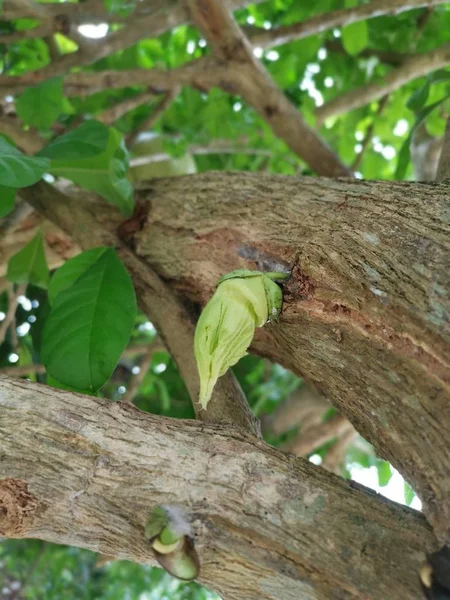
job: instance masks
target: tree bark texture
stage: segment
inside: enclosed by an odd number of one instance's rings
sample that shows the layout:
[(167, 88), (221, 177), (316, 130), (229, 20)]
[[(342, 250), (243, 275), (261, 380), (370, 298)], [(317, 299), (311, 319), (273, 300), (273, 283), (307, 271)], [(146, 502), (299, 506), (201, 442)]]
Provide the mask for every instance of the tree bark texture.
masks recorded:
[[(148, 263), (172, 288), (192, 301), (207, 302), (220, 275), (240, 267), (293, 272), (291, 280), (284, 285), (283, 311), (279, 322), (259, 329), (251, 350), (287, 367), (316, 385), (375, 447), (379, 455), (390, 461), (406, 477), (424, 503), (424, 512), (442, 541), (450, 541), (450, 405), (449, 398), (450, 228), (449, 185), (303, 178), (244, 173), (210, 173), (151, 182), (137, 194), (139, 209), (128, 225), (128, 242), (143, 264)], [(33, 205), (74, 237), (83, 249), (105, 243), (116, 244), (117, 215), (112, 210), (85, 199), (67, 200), (44, 193), (36, 186)], [(135, 281), (141, 296), (146, 292), (136, 272)]]
[(363, 436), (374, 444), (378, 453), (394, 464), (418, 491), (429, 517), (447, 540), (450, 533), (450, 396), (449, 392), (450, 322), (450, 226), (449, 187), (444, 185), (277, 177), (264, 175), (213, 173), (169, 182), (157, 181), (140, 195), (148, 201), (149, 212), (145, 227), (134, 237), (136, 253), (192, 300), (206, 302), (219, 275), (240, 267), (292, 271), (292, 280), (284, 286), (284, 305), (280, 322), (258, 331), (252, 350), (308, 378), (332, 400)]
[(201, 565), (200, 582), (216, 590), (226, 600), (339, 600), (422, 599), (418, 575), (425, 553), (436, 547), (436, 540), (421, 514), (381, 498), (377, 494), (343, 480), (306, 461), (282, 453), (254, 437), (226, 426), (154, 417), (125, 404), (62, 391), (22, 380), (0, 377), (0, 535), (11, 537), (31, 537), (84, 547), (100, 553), (143, 563), (152, 562), (152, 554), (144, 536), (144, 524), (152, 506), (163, 504), (183, 505), (191, 516)]

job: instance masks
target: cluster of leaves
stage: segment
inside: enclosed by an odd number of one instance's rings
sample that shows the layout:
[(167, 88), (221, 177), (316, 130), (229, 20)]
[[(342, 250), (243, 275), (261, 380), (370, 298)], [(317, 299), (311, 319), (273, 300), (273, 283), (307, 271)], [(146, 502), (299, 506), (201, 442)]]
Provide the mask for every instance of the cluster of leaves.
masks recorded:
[(216, 595), (194, 583), (183, 583), (171, 577), (161, 569), (123, 561), (115, 561), (97, 567), (98, 556), (88, 551), (72, 547), (59, 546), (34, 540), (5, 541), (0, 547), (0, 594), (6, 598), (17, 591), (24, 600), (64, 600), (68, 598), (88, 600), (135, 600), (139, 598), (150, 600), (160, 600), (165, 597), (174, 600), (220, 600)]
[[(131, 216), (133, 208), (133, 192), (132, 187), (126, 176), (128, 168), (128, 154), (121, 135), (116, 129), (107, 127), (99, 122), (93, 120), (85, 122), (75, 129), (53, 140), (35, 156), (31, 157), (25, 155), (15, 148), (13, 144), (4, 137), (0, 136), (0, 200), (0, 216), (5, 216), (12, 210), (17, 189), (29, 186), (37, 182), (47, 173), (57, 177), (62, 177), (70, 180), (84, 188), (95, 192), (119, 208), (125, 216)], [(38, 88), (47, 84), (43, 83)]]

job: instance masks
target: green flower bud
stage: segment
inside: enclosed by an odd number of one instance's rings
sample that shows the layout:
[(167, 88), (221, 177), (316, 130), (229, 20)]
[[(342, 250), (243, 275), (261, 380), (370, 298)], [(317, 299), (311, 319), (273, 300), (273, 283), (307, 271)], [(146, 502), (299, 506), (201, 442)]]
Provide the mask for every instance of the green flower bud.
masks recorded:
[(242, 269), (231, 272), (220, 279), (215, 293), (202, 312), (195, 331), (194, 348), (200, 379), (199, 401), (203, 408), (207, 406), (218, 378), (222, 375), (241, 358), (247, 354), (247, 350), (253, 338), (256, 327), (260, 327), (270, 320), (277, 319), (282, 307), (282, 289), (272, 280), (277, 279), (286, 279), (290, 275), (282, 273), (266, 273)]
[(150, 514), (145, 527), (145, 536), (151, 544), (154, 556), (160, 565), (173, 576), (186, 581), (194, 580), (198, 575), (200, 567), (199, 560), (193, 543), (191, 526), (182, 509), (175, 506), (155, 506)]

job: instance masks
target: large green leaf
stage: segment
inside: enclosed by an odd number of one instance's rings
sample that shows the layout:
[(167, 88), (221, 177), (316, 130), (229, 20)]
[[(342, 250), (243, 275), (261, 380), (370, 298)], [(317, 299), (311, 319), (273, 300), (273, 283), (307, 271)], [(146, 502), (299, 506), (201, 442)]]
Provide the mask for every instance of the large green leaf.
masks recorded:
[(44, 328), (41, 355), (43, 361), (50, 375), (65, 385), (83, 391), (96, 391), (109, 379), (128, 341), (135, 322), (136, 314), (136, 301), (133, 287), (130, 277), (113, 249), (107, 249), (98, 259), (74, 284), (57, 295), (49, 317)]
[(17, 190), (16, 188), (7, 187), (3, 186), (0, 186), (0, 218), (4, 217), (13, 209), (15, 197)]
[(128, 154), (121, 135), (116, 129), (110, 128), (99, 122), (91, 120), (84, 123), (76, 129), (58, 138), (41, 151), (38, 155), (50, 158), (51, 162), (49, 170), (54, 175), (66, 178), (87, 189), (94, 191), (111, 203), (117, 206), (125, 216), (131, 216), (133, 209), (133, 189), (126, 176), (128, 168)]
[(0, 136), (0, 185), (14, 188), (27, 187), (39, 181), (48, 169), (50, 162), (47, 158), (28, 157), (23, 154), (8, 142), (4, 137)]
[(53, 304), (57, 295), (74, 284), (98, 259), (107, 249), (106, 247), (101, 247), (88, 250), (83, 252), (69, 260), (56, 270), (50, 282), (48, 289), (48, 295), (51, 304)]
[(368, 29), (366, 21), (358, 21), (360, 22), (353, 23), (347, 26), (342, 29), (342, 42), (345, 49), (350, 55), (354, 56), (360, 53), (368, 44)]
[(26, 88), (15, 104), (17, 113), (24, 122), (39, 129), (48, 130), (63, 111), (63, 89), (62, 78), (58, 77), (43, 82), (37, 85)]
[(30, 283), (45, 289), (47, 288), (50, 277), (48, 266), (46, 261), (42, 233), (39, 231), (35, 237), (21, 250), (16, 254), (10, 258), (7, 270), (7, 277), (9, 281), (16, 283)]

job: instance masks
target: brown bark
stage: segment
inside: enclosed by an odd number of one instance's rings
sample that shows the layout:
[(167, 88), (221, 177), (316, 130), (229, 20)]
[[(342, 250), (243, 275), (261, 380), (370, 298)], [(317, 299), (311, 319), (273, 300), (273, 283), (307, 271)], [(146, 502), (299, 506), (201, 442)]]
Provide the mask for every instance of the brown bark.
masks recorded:
[[(138, 196), (148, 203), (147, 223), (130, 241), (144, 271), (146, 262), (178, 292), (197, 302), (207, 301), (219, 276), (239, 267), (292, 271), (292, 280), (285, 285), (283, 312), (279, 323), (258, 330), (252, 350), (306, 377), (325, 393), (366, 439), (407, 478), (423, 502), (425, 513), (443, 540), (450, 538), (450, 462), (449, 458), (450, 416), (448, 361), (450, 342), (449, 311), (450, 272), (448, 268), (450, 229), (447, 217), (449, 193), (448, 185), (300, 178), (245, 173), (212, 173), (153, 181)], [(117, 222), (110, 208), (88, 200), (85, 193), (75, 201), (59, 200), (51, 193), (41, 193), (39, 186), (22, 191), (35, 193), (34, 204), (46, 216), (72, 234), (83, 248), (106, 243), (114, 244)], [(145, 294), (146, 282), (124, 255), (123, 259), (135, 278), (139, 296)]]
[(352, 485), (303, 460), (282, 454), (257, 439), (223, 426), (155, 417), (123, 404), (66, 392), (20, 380), (0, 377), (0, 534), (18, 538), (29, 537), (88, 548), (96, 552), (143, 563), (153, 562), (143, 530), (150, 509), (157, 504), (179, 504), (193, 517), (196, 545), (201, 560), (200, 582), (220, 593), (224, 600), (316, 600), (320, 599), (352, 600), (421, 600), (418, 572), (425, 556), (437, 543), (423, 517), (415, 511), (387, 501), (357, 485)]

